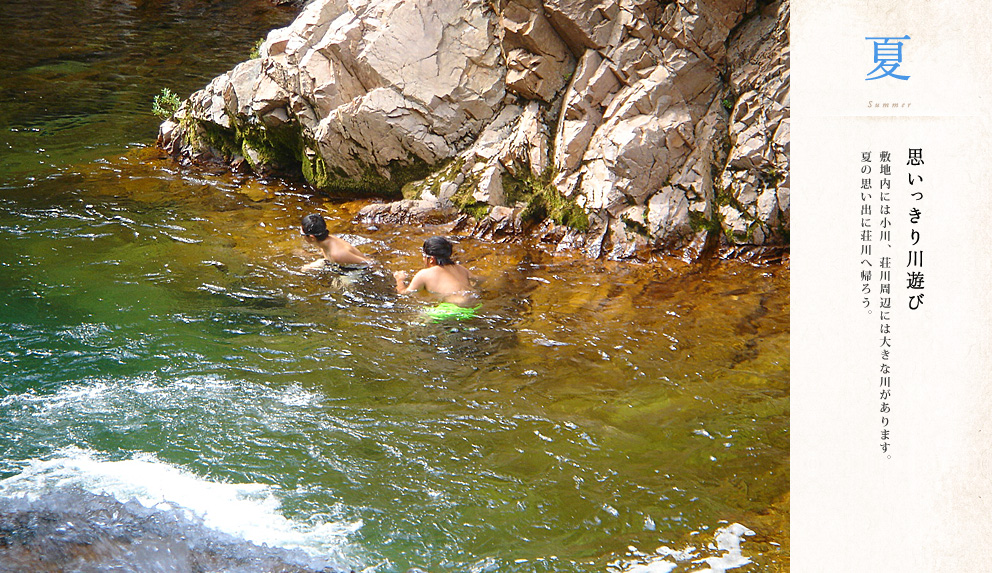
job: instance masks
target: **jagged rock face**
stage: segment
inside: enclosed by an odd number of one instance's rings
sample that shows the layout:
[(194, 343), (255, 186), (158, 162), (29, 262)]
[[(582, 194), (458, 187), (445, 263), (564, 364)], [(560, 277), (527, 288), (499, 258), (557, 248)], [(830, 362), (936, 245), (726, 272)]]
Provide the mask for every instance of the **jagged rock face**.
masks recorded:
[(758, 244), (787, 242), (789, 228), (790, 182), (789, 144), (790, 140), (788, 3), (781, 5), (773, 5), (745, 25), (732, 40), (729, 61), (731, 90), (738, 96), (731, 114), (731, 152), (721, 178), (721, 185), (734, 200), (720, 208), (724, 229), (751, 243)]
[[(569, 247), (579, 245), (591, 256), (629, 257), (657, 249), (694, 257), (712, 244), (786, 244), (789, 225), (789, 0), (766, 4), (757, 14), (752, 0), (498, 0), (467, 2), (448, 0), (313, 0), (290, 27), (269, 33), (257, 59), (245, 62), (190, 97), (174, 122), (163, 124), (162, 143), (172, 151), (188, 154), (206, 146), (213, 128), (236, 133), (241, 146), (233, 151), (257, 168), (274, 161), (270, 146), (285, 141), (285, 128), (298, 139), (287, 145), (315, 186), (336, 178), (367, 178), (371, 170), (380, 180), (403, 184), (396, 168), (420, 165), (439, 169), (432, 175), (405, 188), (406, 198), (457, 206), (479, 218), (478, 231), (528, 228), (527, 221), (543, 218), (573, 227), (564, 233), (550, 223), (538, 226), (545, 237), (566, 237)], [(194, 146), (181, 146), (191, 132)]]
[[(743, 21), (749, 3), (743, 0), (680, 0), (661, 7), (656, 3), (622, 3), (607, 41), (595, 40), (590, 25), (579, 37), (584, 50), (571, 85), (565, 93), (554, 144), (557, 187), (597, 215), (585, 249), (592, 256), (630, 257), (645, 247), (682, 251), (690, 257), (697, 256), (712, 237), (731, 242), (784, 242), (784, 236), (760, 230), (779, 226), (789, 216), (770, 201), (777, 191), (768, 186), (760, 200), (744, 191), (755, 187), (756, 173), (738, 173), (748, 167), (737, 159), (760, 154), (765, 160), (749, 169), (788, 173), (788, 1), (771, 6), (772, 17), (754, 17), (727, 42), (732, 30)], [(761, 140), (764, 133), (778, 133), (779, 144)], [(734, 114), (728, 119), (727, 106), (740, 93)], [(777, 101), (770, 126), (765, 106)], [(599, 23), (600, 39), (608, 28), (608, 21)], [(729, 205), (743, 205), (744, 211), (733, 211)], [(721, 73), (734, 79), (725, 86)], [(727, 166), (727, 146), (733, 162)], [(777, 127), (784, 117), (785, 129)]]
[(505, 92), (505, 74), (495, 33), (495, 20), (481, 1), (444, 0), (428, 2), (397, 0), (316, 0), (308, 5), (290, 27), (271, 32), (261, 46), (259, 58), (242, 63), (191, 96), (181, 113), (198, 121), (197, 127), (233, 129), (246, 158), (255, 166), (252, 150), (265, 163), (264, 144), (273, 138), (240, 137), (254, 129), (274, 131), (286, 127), (298, 133), (298, 142), (290, 142), (283, 151), (302, 162), (319, 163), (343, 176), (363, 177), (370, 168), (386, 179), (393, 177), (391, 166), (432, 165), (453, 155), (465, 141), (473, 139), (498, 111)]

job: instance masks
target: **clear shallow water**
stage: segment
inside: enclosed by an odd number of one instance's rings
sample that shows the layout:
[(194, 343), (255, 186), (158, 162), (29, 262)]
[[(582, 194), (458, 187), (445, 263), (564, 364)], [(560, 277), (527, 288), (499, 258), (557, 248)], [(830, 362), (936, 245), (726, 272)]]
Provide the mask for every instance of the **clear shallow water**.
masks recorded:
[[(158, 122), (147, 113), (152, 95), (168, 84), (184, 95), (240, 60), (264, 31), (291, 16), (263, 5), (212, 3), (206, 16), (178, 3), (165, 3), (144, 20), (89, 16), (102, 24), (88, 33), (125, 38), (101, 65), (123, 74), (168, 37), (173, 58), (156, 59), (135, 73), (132, 103), (78, 113), (84, 128), (29, 131), (34, 112), (2, 99), (6, 152), (0, 157), (0, 336), (0, 495), (15, 496), (75, 486), (145, 503), (187, 507), (208, 525), (254, 542), (305, 550), (359, 570), (404, 571), (412, 565), (433, 571), (629, 571), (663, 559), (684, 572), (706, 567), (692, 561), (725, 553), (708, 547), (718, 529), (736, 521), (753, 530), (742, 550), (754, 562), (736, 571), (788, 569), (788, 268), (721, 263), (702, 266), (614, 264), (551, 256), (537, 247), (462, 241), (457, 257), (485, 277), (483, 318), (455, 329), (422, 323), (422, 300), (394, 296), (388, 277), (392, 269), (417, 269), (424, 230), (355, 225), (352, 218), (363, 202), (329, 202), (294, 184), (181, 171), (150, 148)], [(312, 258), (297, 235), (300, 216), (317, 210), (381, 264), (374, 274), (345, 289), (329, 274), (301, 274), (296, 269)], [(33, 60), (3, 72), (5, 94), (39, 63)], [(99, 79), (84, 75), (61, 88), (85, 95)], [(131, 13), (133, 4), (95, 3), (92, 12)], [(658, 547), (697, 549), (679, 561)], [(191, 38), (211, 55), (199, 62)], [(56, 53), (68, 45), (51, 39)]]

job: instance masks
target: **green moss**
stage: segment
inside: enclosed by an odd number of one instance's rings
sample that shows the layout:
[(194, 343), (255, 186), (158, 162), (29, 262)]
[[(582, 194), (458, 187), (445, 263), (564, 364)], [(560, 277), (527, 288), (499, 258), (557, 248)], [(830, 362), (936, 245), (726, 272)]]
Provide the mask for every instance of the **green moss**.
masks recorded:
[(316, 152), (304, 153), (301, 159), (301, 171), (306, 180), (312, 184), (315, 188), (325, 188), (329, 186), (332, 176), (324, 159)]
[(420, 158), (411, 156), (407, 161), (394, 160), (386, 167), (389, 177), (384, 176), (374, 166), (361, 164), (362, 174), (358, 177), (350, 177), (343, 169), (329, 165), (315, 150), (316, 145), (305, 136), (298, 122), (292, 121), (278, 127), (266, 127), (243, 117), (232, 118), (233, 128), (224, 128), (212, 122), (192, 119), (189, 124), (197, 126), (195, 130), (186, 130), (191, 137), (199, 136), (200, 141), (191, 144), (208, 145), (230, 158), (240, 154), (257, 170), (263, 167), (290, 171), (298, 169), (306, 179), (319, 191), (336, 196), (379, 196), (394, 197), (401, 196), (404, 185), (425, 178), (431, 171), (432, 167)]
[(383, 176), (374, 166), (361, 164), (362, 174), (357, 177), (351, 177), (340, 168), (329, 166), (319, 154), (312, 152), (302, 154), (301, 169), (304, 176), (317, 190), (329, 195), (345, 197), (398, 197), (403, 196), (403, 189), (419, 179), (423, 179), (430, 171), (430, 165), (418, 158), (413, 158), (408, 164), (393, 160), (387, 167), (390, 177)]
[(302, 172), (309, 182), (318, 190), (327, 195), (345, 197), (362, 197), (384, 195), (382, 191), (384, 178), (369, 166), (365, 167), (361, 177), (350, 177), (339, 168), (330, 167), (319, 154), (314, 154), (313, 159), (307, 158), (302, 165)]
[(178, 118), (179, 122), (179, 129), (180, 133), (183, 138), (185, 145), (192, 148), (196, 146), (195, 139), (195, 134), (197, 123), (189, 114), (184, 114)]
[(529, 202), (530, 198), (533, 193), (533, 186), (528, 184), (528, 180), (514, 177), (509, 174), (504, 172), (502, 176), (502, 184), (504, 195), (504, 200), (507, 205), (512, 206), (519, 202)]
[(627, 217), (622, 217), (622, 220), (627, 230), (634, 233), (650, 238), (650, 233), (647, 225), (643, 222), (634, 220)]
[(210, 147), (219, 151), (229, 157), (233, 156), (240, 153), (242, 145), (235, 130), (222, 127), (215, 123), (196, 119), (192, 119), (190, 123), (193, 128), (187, 132), (190, 138), (199, 136), (199, 140), (197, 143), (205, 144)]
[(212, 122), (188, 117), (181, 118), (180, 123), (187, 135), (188, 142), (194, 149), (206, 145), (218, 151), (229, 158), (239, 155), (245, 157), (256, 171), (263, 166), (277, 169), (294, 170), (301, 164), (303, 139), (299, 125), (293, 122), (274, 128), (266, 128), (253, 124), (242, 118), (232, 119), (233, 128), (226, 128)]
[[(301, 127), (295, 121), (275, 127), (268, 128), (246, 121), (235, 123), (235, 128), (240, 145), (240, 152), (256, 170), (264, 166), (279, 169), (293, 169), (302, 163), (303, 149), (303, 139)], [(252, 161), (248, 152), (249, 148), (257, 154), (257, 161)]]
[(436, 197), (440, 196), (442, 184), (456, 181), (464, 164), (464, 159), (460, 158), (455, 158), (447, 161), (441, 164), (440, 167), (427, 177), (419, 180), (411, 181), (404, 184), (401, 191), (404, 199), (420, 199), (427, 190)]
[(390, 195), (401, 196), (403, 187), (408, 183), (421, 180), (427, 177), (435, 167), (418, 157), (411, 155), (407, 161), (392, 160), (387, 166), (390, 176), (385, 187), (388, 191)]
[(689, 214), (690, 226), (694, 232), (706, 231), (707, 233), (720, 232), (721, 226), (718, 216), (714, 215), (714, 218), (708, 218), (701, 212), (690, 209)]
[(478, 185), (480, 177), (476, 174), (468, 176), (451, 198), (453, 205), (460, 211), (468, 214), (479, 221), (487, 215), (490, 207), (486, 203), (477, 201), (474, 197), (474, 192)]
[(504, 192), (508, 203), (526, 202), (520, 217), (525, 221), (535, 221), (550, 219), (557, 223), (583, 232), (588, 230), (589, 226), (588, 214), (576, 203), (562, 195), (552, 183), (556, 174), (552, 168), (548, 168), (539, 176), (530, 175), (522, 178), (505, 175), (503, 179)]
[[(714, 219), (717, 219), (717, 224), (708, 230), (722, 232), (727, 241), (733, 244), (737, 244), (747, 242), (753, 231), (750, 215), (744, 207), (733, 194), (732, 189), (727, 189), (721, 186), (716, 186), (714, 190), (714, 199), (715, 207)], [(719, 208), (723, 206), (729, 206), (740, 213), (744, 218), (749, 220), (748, 230), (744, 232), (736, 232), (730, 228), (726, 228), (723, 224), (719, 222)]]
[[(756, 230), (761, 229), (767, 234), (774, 231), (764, 223), (757, 219), (755, 215), (749, 212), (745, 207), (734, 195), (731, 189), (716, 187), (715, 192), (715, 202), (717, 209), (721, 206), (729, 206), (740, 213), (747, 223), (746, 231), (734, 231), (730, 229), (721, 229), (724, 235), (728, 241), (735, 244), (748, 243), (752, 241)], [(776, 188), (785, 179), (785, 175), (780, 171), (775, 169), (766, 169), (757, 173), (763, 186), (758, 192), (763, 192), (767, 189)], [(779, 226), (775, 228), (784, 238), (787, 244), (789, 240), (789, 233), (780, 222)]]
[(249, 54), (249, 59), (256, 59), (260, 58), (260, 51), (263, 44), (264, 44), (265, 38), (263, 37), (258, 40), (254, 45), (252, 49)]
[(727, 189), (719, 185), (715, 185), (714, 190), (714, 202), (717, 207), (726, 206), (730, 206), (742, 213), (746, 214), (746, 210), (745, 208), (734, 195), (732, 189)]
[(785, 174), (779, 170), (774, 168), (767, 168), (759, 172), (759, 176), (765, 185), (766, 187), (773, 188), (778, 187), (781, 182), (785, 180)]
[(404, 199), (421, 199), (424, 190), (427, 186), (426, 180), (422, 180), (420, 181), (412, 181), (403, 186), (401, 190), (401, 194)]
[(488, 213), (491, 207), (485, 203), (474, 201), (459, 208), (461, 211), (473, 217), (474, 219), (479, 220), (483, 219)]

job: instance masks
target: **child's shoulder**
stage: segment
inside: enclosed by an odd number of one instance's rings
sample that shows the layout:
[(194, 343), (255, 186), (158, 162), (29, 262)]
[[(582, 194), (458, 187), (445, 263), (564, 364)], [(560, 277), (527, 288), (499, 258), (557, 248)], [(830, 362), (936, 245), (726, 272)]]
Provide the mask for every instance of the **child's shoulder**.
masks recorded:
[(421, 269), (418, 273), (423, 273), (424, 276), (439, 276), (445, 273), (445, 267), (439, 266), (432, 266), (425, 268)]

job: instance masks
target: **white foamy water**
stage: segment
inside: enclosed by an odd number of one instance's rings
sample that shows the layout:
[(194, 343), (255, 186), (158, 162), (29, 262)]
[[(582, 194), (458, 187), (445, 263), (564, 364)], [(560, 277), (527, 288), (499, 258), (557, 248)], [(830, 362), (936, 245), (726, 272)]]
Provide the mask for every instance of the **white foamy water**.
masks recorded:
[(610, 571), (621, 571), (625, 573), (670, 573), (677, 570), (692, 573), (721, 573), (752, 563), (751, 559), (742, 553), (741, 544), (746, 536), (754, 535), (754, 532), (738, 523), (733, 524), (717, 529), (714, 535), (714, 542), (708, 544), (706, 550), (714, 555), (702, 557), (695, 547), (690, 547), (677, 551), (665, 546), (660, 547), (650, 554), (642, 552), (633, 547), (629, 548), (629, 559), (611, 564)]
[(200, 519), (207, 527), (257, 544), (288, 549), (300, 549), (312, 555), (320, 555), (341, 563), (355, 562), (357, 551), (349, 542), (349, 536), (361, 529), (362, 521), (346, 522), (302, 523), (285, 518), (279, 511), (278, 488), (269, 485), (225, 483), (206, 480), (189, 472), (158, 460), (151, 454), (137, 454), (132, 459), (116, 461), (101, 460), (92, 450), (64, 449), (48, 460), (29, 460), (19, 474), (0, 481), (0, 497), (22, 497), (35, 498), (44, 494), (69, 488), (77, 488), (96, 494), (107, 494), (124, 503), (134, 499), (146, 507), (167, 510), (177, 510)]

